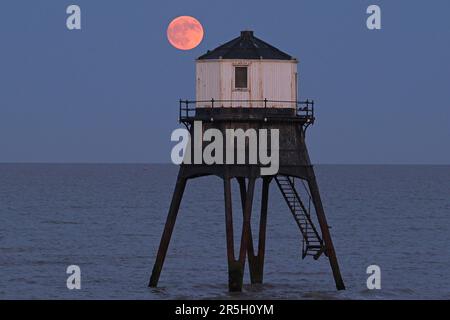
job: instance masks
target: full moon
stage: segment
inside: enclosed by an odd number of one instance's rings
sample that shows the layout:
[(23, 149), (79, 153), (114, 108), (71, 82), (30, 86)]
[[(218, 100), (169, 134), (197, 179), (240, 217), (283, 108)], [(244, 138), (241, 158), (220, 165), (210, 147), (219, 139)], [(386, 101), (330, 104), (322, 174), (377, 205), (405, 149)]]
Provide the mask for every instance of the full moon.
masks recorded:
[(178, 49), (183, 50), (190, 50), (198, 46), (201, 42), (203, 38), (204, 32), (202, 26), (198, 20), (190, 16), (179, 16), (171, 21), (167, 29), (167, 36), (169, 41), (171, 45)]

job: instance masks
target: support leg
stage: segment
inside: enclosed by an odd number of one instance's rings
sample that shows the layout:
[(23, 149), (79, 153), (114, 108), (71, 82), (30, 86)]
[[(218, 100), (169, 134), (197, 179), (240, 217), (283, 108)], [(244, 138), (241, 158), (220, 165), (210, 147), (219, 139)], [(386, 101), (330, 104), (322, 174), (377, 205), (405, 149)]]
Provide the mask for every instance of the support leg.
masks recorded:
[(231, 188), (231, 178), (224, 178), (225, 204), (226, 225), (227, 243), (227, 250), (229, 274), (229, 290), (232, 292), (238, 292), (242, 291), (243, 278), (245, 263), (245, 259), (247, 252), (249, 236), (251, 231), (250, 224), (255, 181), (254, 177), (249, 179), (248, 192), (246, 192), (244, 211), (240, 249), (239, 253), (239, 257), (236, 261), (234, 253), (234, 239), (233, 232), (232, 211)]
[[(247, 253), (249, 262), (250, 276), (252, 285), (253, 283), (253, 271), (252, 267), (255, 263), (255, 257), (253, 243), (252, 228), (251, 230), (251, 226), (248, 233), (247, 246)], [(238, 177), (237, 180), (239, 184), (240, 190), (241, 201), (242, 209), (243, 215), (245, 210), (245, 205), (247, 194), (245, 179), (244, 177)]]
[(263, 274), (265, 251), (266, 229), (267, 219), (268, 197), (270, 181), (270, 178), (263, 178), (260, 219), (259, 229), (258, 252), (256, 256), (254, 256), (253, 263), (250, 264), (250, 268), (251, 282), (261, 284), (263, 281)]
[(150, 287), (157, 287), (158, 282), (165, 258), (175, 223), (184, 191), (186, 185), (187, 179), (183, 177), (179, 174), (176, 184), (165, 226), (161, 239), (160, 244), (155, 263), (153, 269), (149, 284)]
[[(258, 250), (256, 254), (255, 253), (251, 228), (250, 228), (248, 236), (248, 240), (247, 245), (248, 251), (247, 251), (249, 263), (250, 278), (252, 284), (261, 284), (263, 281), (263, 274), (264, 260), (265, 248), (266, 230), (267, 218), (268, 196), (270, 182), (272, 178), (263, 178), (262, 194), (261, 205), (261, 211), (259, 229)], [(240, 186), (241, 197), (243, 210), (244, 210), (245, 206), (246, 193), (245, 178), (237, 178)]]
[(335, 251), (332, 241), (324, 211), (317, 182), (313, 172), (308, 180), (308, 183), (313, 202), (317, 216), (321, 231), (326, 250), (326, 254), (329, 260), (330, 264), (333, 274), (337, 290), (345, 290), (345, 286), (341, 275)]
[(241, 291), (242, 287), (242, 283), (243, 273), (243, 267), (235, 260), (234, 247), (234, 238), (233, 227), (232, 210), (231, 187), (231, 180), (225, 177), (224, 182), (225, 208), (226, 231), (227, 253), (228, 264), (229, 280), (229, 291)]

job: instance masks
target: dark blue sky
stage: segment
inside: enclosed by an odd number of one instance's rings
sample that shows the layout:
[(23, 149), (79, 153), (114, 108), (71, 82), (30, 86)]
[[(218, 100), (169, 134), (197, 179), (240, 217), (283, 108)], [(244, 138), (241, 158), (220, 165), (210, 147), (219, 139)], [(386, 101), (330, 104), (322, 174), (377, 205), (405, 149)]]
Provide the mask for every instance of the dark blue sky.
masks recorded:
[[(256, 36), (300, 59), (300, 96), (317, 100), (317, 122), (307, 133), (312, 160), (317, 163), (399, 163), (450, 164), (450, 0), (414, 1), (311, 0), (307, 1), (183, 1), (31, 0), (2, 0), (0, 6), (0, 162), (170, 162), (170, 132), (177, 127), (178, 99), (195, 97), (194, 59), (206, 51), (239, 35), (240, 30), (253, 29)], [(178, 51), (169, 45), (166, 39), (166, 28), (171, 19), (179, 15), (191, 15), (200, 20), (205, 30), (205, 38), (200, 46), (189, 52)], [(80, 4), (82, 11), (82, 31), (68, 31), (65, 25), (67, 5)], [(369, 31), (366, 27), (366, 9), (369, 4), (379, 4), (382, 10), (382, 31)]]

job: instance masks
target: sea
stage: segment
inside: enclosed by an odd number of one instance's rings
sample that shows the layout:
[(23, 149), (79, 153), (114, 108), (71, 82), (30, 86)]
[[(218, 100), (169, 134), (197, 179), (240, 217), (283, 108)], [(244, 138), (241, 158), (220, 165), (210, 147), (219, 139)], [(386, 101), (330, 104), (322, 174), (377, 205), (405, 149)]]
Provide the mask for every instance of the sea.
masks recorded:
[[(325, 210), (343, 278), (347, 289), (343, 291), (336, 291), (328, 259), (322, 255), (317, 261), (309, 257), (302, 259), (302, 242), (299, 230), (275, 183), (270, 187), (264, 277), (263, 285), (250, 285), (248, 269), (246, 264), (243, 292), (229, 294), (228, 289), (223, 181), (217, 177), (203, 177), (188, 182), (158, 287), (149, 289), (148, 283), (173, 192), (178, 168), (169, 164), (0, 164), (0, 299), (309, 299), (450, 299), (450, 166), (404, 165), (316, 165), (315, 169)], [(237, 247), (242, 221), (236, 181), (233, 185), (233, 205), (236, 242)], [(74, 265), (80, 268), (80, 289), (67, 289), (68, 267)], [(368, 289), (368, 266), (379, 266), (380, 289)], [(255, 235), (257, 230), (261, 184), (258, 180), (252, 222)]]

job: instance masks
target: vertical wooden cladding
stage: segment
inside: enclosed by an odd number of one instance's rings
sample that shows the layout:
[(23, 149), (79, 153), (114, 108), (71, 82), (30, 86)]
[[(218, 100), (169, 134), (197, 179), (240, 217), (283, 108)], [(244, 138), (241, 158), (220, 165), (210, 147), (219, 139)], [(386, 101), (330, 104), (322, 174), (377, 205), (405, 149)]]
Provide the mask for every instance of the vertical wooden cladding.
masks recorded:
[[(198, 60), (196, 68), (197, 72), (196, 78), (197, 80), (196, 100), (200, 101), (221, 100), (254, 100), (295, 101), (297, 98), (297, 82), (296, 78), (297, 68), (297, 60), (236, 60), (220, 59), (218, 60)], [(235, 87), (235, 67), (248, 67), (248, 88), (244, 89)], [(232, 102), (219, 102), (213, 107), (263, 107), (264, 103)], [(290, 107), (295, 108), (295, 104), (284, 103), (280, 102), (269, 102), (266, 107), (283, 108)], [(198, 103), (196, 107), (210, 107), (211, 103)]]
[[(221, 89), (221, 70), (220, 72), (221, 64), (214, 62), (209, 62), (196, 63), (196, 100), (199, 101), (215, 99), (215, 100), (219, 100)], [(205, 103), (199, 103), (196, 107), (209, 107), (212, 105)]]
[[(295, 101), (296, 91), (295, 84), (293, 84), (294, 76), (293, 76), (297, 70), (297, 65), (291, 61), (278, 61), (274, 62), (263, 62), (262, 74), (263, 84), (263, 96), (269, 100), (284, 101)], [(295, 104), (288, 105), (275, 102), (270, 104), (270, 107), (295, 107)]]

